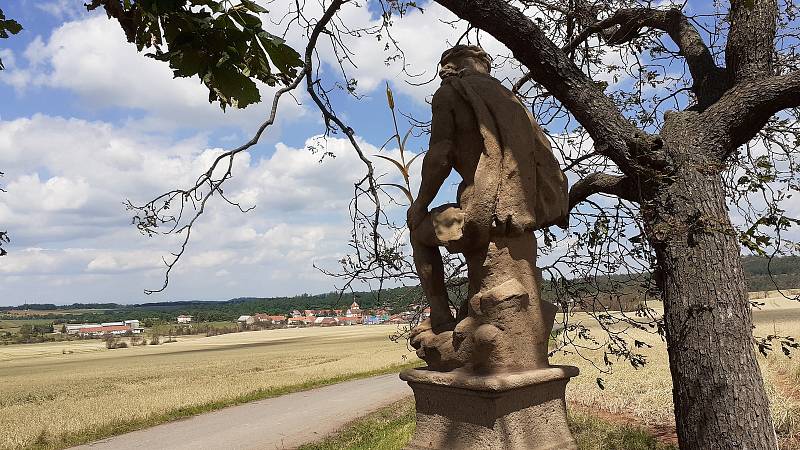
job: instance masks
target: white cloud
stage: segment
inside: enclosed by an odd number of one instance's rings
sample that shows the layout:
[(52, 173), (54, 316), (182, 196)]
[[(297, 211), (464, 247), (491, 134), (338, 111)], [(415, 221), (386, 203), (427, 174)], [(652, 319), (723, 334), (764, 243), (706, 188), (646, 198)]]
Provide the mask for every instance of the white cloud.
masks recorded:
[[(12, 304), (24, 301), (29, 293), (44, 302), (97, 298), (143, 301), (141, 289), (159, 287), (163, 273), (162, 257), (179, 248), (177, 238), (144, 238), (137, 233), (121, 203), (126, 197), (141, 202), (169, 189), (190, 185), (221, 150), (210, 148), (202, 135), (177, 140), (100, 122), (37, 115), (11, 121), (0, 121), (0, 160), (4, 161), (7, 193), (0, 195), (0, 224), (13, 235), (9, 256), (3, 258), (0, 270), (8, 281), (0, 285), (0, 304)], [(320, 153), (313, 154), (304, 146), (296, 149), (280, 143), (269, 156), (257, 158), (245, 153), (238, 158), (226, 194), (257, 208), (245, 215), (219, 201), (212, 201), (195, 228), (185, 258), (176, 268), (170, 288), (161, 298), (227, 298), (239, 295), (270, 295), (329, 290), (334, 282), (313, 267), (314, 262), (331, 267), (346, 250), (349, 237), (348, 205), (355, 182), (363, 176), (364, 168), (345, 139), (327, 139), (325, 150), (337, 155), (320, 161)], [(386, 181), (398, 182), (399, 176), (390, 164), (382, 161), (375, 166), (378, 173), (387, 173)], [(360, 141), (365, 152), (371, 155), (379, 151), (374, 145)], [(386, 150), (382, 153), (396, 157), (398, 150)], [(319, 139), (310, 138), (305, 145), (319, 144)], [(222, 276), (227, 280), (224, 285), (217, 282)]]
[[(222, 112), (217, 104), (207, 102), (208, 92), (197, 78), (175, 78), (167, 64), (148, 58), (137, 52), (134, 45), (127, 42), (119, 25), (102, 14), (96, 14), (90, 17), (65, 23), (54, 30), (48, 38), (37, 37), (28, 45), (23, 55), (27, 65), (23, 67), (19, 58), (10, 57), (9, 69), (0, 80), (15, 87), (21, 96), (29, 89), (45, 87), (64, 89), (77, 93), (81, 99), (81, 107), (94, 109), (123, 108), (144, 113), (143, 117), (132, 116), (131, 123), (148, 130), (163, 130), (175, 127), (189, 127), (197, 129), (210, 126), (228, 126), (250, 131), (267, 115), (264, 107), (252, 107), (242, 111), (230, 107), (227, 113)], [(281, 101), (278, 129), (283, 121), (296, 120), (304, 111), (291, 100)], [(274, 89), (261, 85), (262, 98), (267, 102), (271, 100)]]
[(49, 14), (58, 19), (70, 19), (78, 17), (83, 13), (82, 8), (76, 6), (74, 0), (56, 0), (44, 1), (38, 0), (35, 5), (36, 8)]

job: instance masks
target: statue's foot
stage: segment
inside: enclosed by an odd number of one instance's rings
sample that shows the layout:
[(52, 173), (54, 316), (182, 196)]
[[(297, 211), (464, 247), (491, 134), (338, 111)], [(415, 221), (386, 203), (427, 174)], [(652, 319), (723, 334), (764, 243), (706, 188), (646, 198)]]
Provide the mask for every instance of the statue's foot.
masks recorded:
[(426, 332), (432, 332), (436, 334), (453, 330), (457, 324), (451, 317), (449, 321), (440, 324), (431, 320), (431, 318), (427, 318), (421, 322), (411, 330), (409, 338), (413, 346), (414, 339), (419, 335)]
[(412, 347), (416, 349), (416, 354), (428, 364), (429, 369), (439, 371), (448, 371), (463, 366), (466, 361), (466, 359), (454, 344), (453, 333), (456, 323), (454, 322), (438, 326), (432, 326), (430, 320), (426, 320), (412, 330), (410, 341)]

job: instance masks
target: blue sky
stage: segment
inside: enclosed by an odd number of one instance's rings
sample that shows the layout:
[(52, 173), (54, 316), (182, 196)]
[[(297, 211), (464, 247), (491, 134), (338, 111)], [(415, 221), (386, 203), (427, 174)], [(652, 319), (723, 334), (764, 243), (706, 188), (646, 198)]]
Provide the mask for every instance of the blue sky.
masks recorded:
[[(0, 43), (0, 55), (8, 69), (0, 73), (0, 159), (5, 176), (2, 181), (8, 192), (0, 197), (0, 222), (11, 234), (10, 254), (0, 262), (0, 305), (86, 301), (136, 302), (193, 299), (213, 300), (249, 295), (265, 296), (323, 292), (334, 288), (334, 281), (313, 268), (312, 264), (333, 268), (347, 249), (349, 234), (347, 207), (353, 184), (363, 172), (351, 149), (339, 138), (328, 139), (326, 148), (337, 156), (320, 161), (305, 148), (323, 131), (319, 115), (304, 95), (298, 96), (300, 106), (287, 97), (281, 103), (278, 123), (263, 136), (261, 143), (239, 161), (228, 194), (257, 209), (245, 215), (215, 202), (199, 225), (184, 260), (176, 270), (165, 293), (143, 296), (143, 289), (159, 287), (163, 274), (161, 257), (176, 249), (177, 240), (166, 237), (143, 238), (132, 226), (121, 201), (143, 202), (173, 187), (189, 185), (218, 151), (243, 144), (266, 114), (266, 104), (225, 113), (207, 102), (207, 93), (196, 79), (172, 79), (168, 66), (144, 57), (125, 41), (120, 28), (101, 13), (88, 13), (73, 0), (21, 1), (2, 5), (6, 15), (23, 23), (24, 32)], [(364, 97), (360, 101), (337, 94), (335, 107), (355, 130), (369, 154), (376, 153), (392, 132), (383, 83), (391, 82), (399, 109), (425, 119), (429, 114), (425, 101), (437, 84), (414, 88), (403, 81), (398, 64), (386, 66), (382, 42), (363, 39), (351, 42), (359, 53), (358, 69), (353, 69)], [(453, 29), (438, 20), (450, 14), (434, 8), (412, 21), (399, 22), (394, 31), (414, 52), (408, 63), (433, 77), (438, 57)], [(343, 10), (343, 19), (362, 24), (374, 18), (367, 9)], [(334, 62), (330, 49), (321, 49), (323, 64)], [(288, 37), (297, 48), (304, 44), (301, 35)], [(418, 152), (426, 142), (411, 140), (411, 149)], [(378, 170), (393, 176), (388, 166), (378, 164)], [(418, 42), (439, 42), (422, 50)], [(270, 88), (263, 86), (262, 97), (271, 98)]]
[[(0, 55), (8, 69), (0, 73), (0, 164), (7, 193), (0, 195), (0, 224), (13, 237), (8, 256), (0, 260), (0, 305), (115, 301), (124, 303), (191, 299), (216, 300), (244, 296), (269, 296), (324, 292), (334, 289), (335, 281), (319, 272), (313, 265), (334, 269), (347, 248), (350, 228), (347, 207), (354, 183), (364, 172), (349, 144), (335, 137), (328, 140), (326, 149), (337, 156), (322, 161), (306, 149), (323, 130), (320, 116), (305, 95), (282, 99), (278, 120), (252, 151), (238, 159), (227, 195), (256, 209), (246, 215), (215, 201), (199, 223), (184, 259), (174, 272), (167, 291), (146, 297), (142, 290), (161, 286), (164, 271), (161, 258), (178, 248), (175, 237), (142, 237), (130, 223), (131, 217), (121, 203), (126, 199), (141, 203), (172, 188), (189, 186), (218, 152), (243, 144), (267, 114), (266, 103), (225, 113), (207, 102), (207, 90), (195, 79), (174, 79), (167, 65), (144, 57), (125, 41), (122, 31), (101, 12), (87, 13), (77, 0), (19, 0), (2, 4), (6, 15), (20, 21), (25, 28), (21, 34), (0, 42)], [(384, 42), (366, 36), (349, 40), (357, 68), (349, 68), (349, 76), (359, 79), (360, 100), (336, 94), (334, 105), (358, 136), (368, 154), (375, 154), (393, 132), (385, 98), (385, 82), (392, 86), (398, 108), (425, 121), (430, 115), (427, 100), (439, 84), (409, 85), (399, 63), (385, 64)], [(424, 14), (415, 10), (392, 26), (392, 33), (406, 53), (409, 71), (422, 74), (416, 81), (435, 78), (439, 55), (463, 33), (464, 26), (451, 27), (452, 14), (434, 4), (426, 4)], [(340, 13), (343, 22), (355, 27), (376, 23), (374, 8), (355, 8), (351, 2)], [(338, 76), (333, 52), (323, 43), (319, 49), (324, 74)], [(480, 42), (491, 55), (508, 54), (507, 50), (485, 35)], [(276, 15), (295, 3), (275, 1), (268, 8)], [(301, 34), (286, 36), (295, 49), (305, 47)], [(424, 138), (410, 140), (410, 150), (419, 151), (427, 145)], [(391, 167), (376, 159), (378, 171), (396, 177)], [(440, 195), (442, 201), (455, 195), (450, 182)], [(262, 98), (271, 99), (271, 89), (262, 85)], [(390, 213), (402, 218), (404, 211), (396, 206)], [(396, 148), (382, 151), (396, 155)]]

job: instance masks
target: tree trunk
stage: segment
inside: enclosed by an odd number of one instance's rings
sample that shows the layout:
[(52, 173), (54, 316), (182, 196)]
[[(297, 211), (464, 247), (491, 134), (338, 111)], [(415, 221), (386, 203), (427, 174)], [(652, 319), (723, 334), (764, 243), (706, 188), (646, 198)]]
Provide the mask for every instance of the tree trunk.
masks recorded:
[(738, 239), (730, 220), (719, 165), (710, 158), (713, 143), (703, 142), (702, 127), (691, 123), (694, 113), (674, 113), (666, 122), (662, 135), (666, 151), (672, 158), (675, 172), (649, 195), (642, 209), (650, 240), (654, 244), (658, 261), (657, 280), (663, 292), (667, 344), (672, 377), (676, 424), (681, 449), (777, 449), (777, 444), (766, 395), (753, 343), (752, 318), (740, 256)]

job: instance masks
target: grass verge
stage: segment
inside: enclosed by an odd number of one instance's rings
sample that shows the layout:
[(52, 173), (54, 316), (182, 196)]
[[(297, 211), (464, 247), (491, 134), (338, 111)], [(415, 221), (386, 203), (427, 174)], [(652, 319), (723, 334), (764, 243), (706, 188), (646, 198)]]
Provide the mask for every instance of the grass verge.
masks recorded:
[(393, 373), (397, 373), (402, 370), (419, 366), (419, 361), (405, 364), (388, 366), (384, 368), (365, 372), (350, 373), (323, 379), (312, 380), (302, 383), (277, 388), (257, 390), (246, 394), (213, 402), (185, 407), (139, 419), (111, 422), (98, 427), (87, 428), (77, 432), (64, 434), (56, 436), (45, 433), (40, 434), (33, 445), (26, 448), (34, 450), (55, 450), (75, 446), (176, 420), (236, 405), (330, 385), (352, 380)]
[[(318, 442), (302, 446), (299, 450), (338, 450), (342, 449), (363, 450), (400, 450), (407, 444), (414, 432), (415, 426), (414, 398), (407, 398), (373, 413), (346, 426), (337, 434)], [(614, 424), (586, 414), (572, 412), (569, 417), (570, 427), (576, 440), (579, 450), (605, 450), (614, 449), (637, 450), (678, 450), (673, 446), (663, 444), (642, 429), (633, 426)]]
[(346, 449), (369, 450), (388, 450), (401, 449), (408, 443), (415, 429), (415, 410), (413, 397), (409, 397), (372, 413), (345, 426), (337, 435), (331, 436), (321, 441), (301, 446), (299, 450), (337, 450)]

